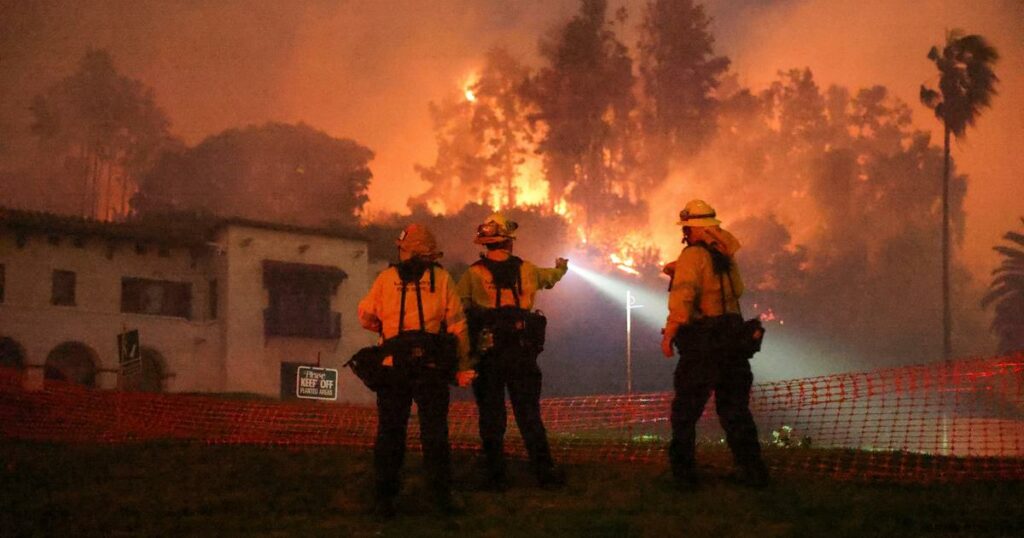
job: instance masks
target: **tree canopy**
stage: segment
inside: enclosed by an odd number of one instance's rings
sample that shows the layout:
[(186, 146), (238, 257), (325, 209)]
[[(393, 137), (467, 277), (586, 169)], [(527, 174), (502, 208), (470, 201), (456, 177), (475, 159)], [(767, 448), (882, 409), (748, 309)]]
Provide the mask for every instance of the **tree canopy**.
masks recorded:
[(366, 192), (372, 174), (368, 165), (374, 156), (371, 150), (349, 139), (339, 139), (303, 124), (268, 123), (264, 125), (230, 130), (208, 138), (195, 147), (164, 154), (151, 172), (144, 177), (135, 203), (141, 212), (200, 211), (215, 214), (306, 225), (323, 225), (333, 223), (347, 226), (357, 224), (360, 213), (368, 198)]

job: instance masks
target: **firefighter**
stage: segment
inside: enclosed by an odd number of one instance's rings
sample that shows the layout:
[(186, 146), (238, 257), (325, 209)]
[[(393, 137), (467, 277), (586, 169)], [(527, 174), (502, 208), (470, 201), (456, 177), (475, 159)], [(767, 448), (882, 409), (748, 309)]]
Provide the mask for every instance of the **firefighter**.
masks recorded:
[(397, 241), (400, 261), (380, 273), (358, 307), (359, 322), (364, 328), (379, 333), (383, 339), (385, 382), (377, 391), (378, 428), (374, 450), (376, 481), (375, 511), (383, 518), (392, 518), (396, 512), (395, 501), (400, 488), (399, 472), (404, 458), (408, 419), (412, 402), (417, 405), (424, 462), (433, 502), (442, 512), (451, 513), (460, 509), (452, 502), (450, 448), (448, 433), (449, 383), (453, 376), (458, 386), (467, 387), (475, 376), (470, 356), (466, 321), (454, 280), (437, 262), (442, 255), (431, 232), (420, 224), (411, 224), (402, 231)]
[(713, 390), (717, 412), (738, 470), (738, 478), (743, 484), (760, 487), (768, 483), (768, 472), (761, 455), (756, 426), (749, 408), (749, 397), (753, 378), (749, 360), (730, 345), (737, 323), (742, 324), (738, 300), (744, 289), (739, 269), (733, 257), (740, 244), (731, 234), (721, 228), (714, 209), (703, 200), (691, 200), (679, 214), (685, 246), (675, 263), (665, 270), (671, 276), (669, 311), (661, 345), (663, 353), (668, 358), (673, 357), (673, 344), (678, 349), (680, 357), (674, 373), (674, 397), (671, 408), (672, 439), (669, 448), (669, 458), (674, 480), (681, 489), (694, 488), (698, 482), (695, 461), (695, 427)]
[(540, 410), (542, 375), (537, 363), (538, 355), (543, 348), (546, 319), (533, 309), (537, 290), (552, 288), (568, 271), (568, 259), (556, 258), (555, 268), (541, 268), (512, 254), (517, 224), (508, 220), (500, 213), (493, 213), (478, 228), (474, 242), (487, 249), (459, 280), (458, 291), (466, 310), (474, 356), (478, 356), (477, 376), (472, 385), (479, 412), (479, 427), (487, 474), (484, 488), (501, 491), (507, 487), (504, 439), (507, 423), (505, 393), (507, 388), (516, 422), (523, 438), (538, 484), (547, 489), (562, 487), (565, 482), (564, 472), (554, 464)]

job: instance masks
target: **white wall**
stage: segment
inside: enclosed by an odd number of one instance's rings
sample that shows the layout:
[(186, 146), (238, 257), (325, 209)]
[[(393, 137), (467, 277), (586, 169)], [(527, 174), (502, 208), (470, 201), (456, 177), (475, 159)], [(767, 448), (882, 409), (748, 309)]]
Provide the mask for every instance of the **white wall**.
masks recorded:
[[(31, 233), (25, 246), (18, 248), (13, 231), (0, 228), (0, 263), (6, 267), (5, 300), (0, 305), (0, 337), (10, 337), (24, 348), (29, 379), (42, 380), (41, 370), (49, 353), (59, 344), (70, 341), (83, 343), (95, 353), (100, 374), (97, 383), (102, 388), (115, 388), (118, 363), (116, 335), (125, 329), (139, 329), (142, 346), (154, 349), (165, 359), (165, 391), (251, 392), (276, 397), (280, 392), (280, 366), (282, 362), (315, 363), (319, 353), (321, 366), (340, 369), (339, 402), (370, 403), (375, 398), (348, 369), (340, 368), (359, 348), (374, 343), (374, 335), (360, 328), (356, 317), (357, 303), (370, 287), (366, 241), (232, 225), (221, 229), (216, 240), (195, 259), (187, 247), (171, 248), (167, 257), (158, 255), (157, 246), (149, 244), (144, 254), (136, 253), (134, 241), (87, 238), (83, 247), (74, 246), (72, 238), (62, 235), (58, 244), (51, 244), (45, 235)], [(263, 260), (333, 266), (343, 269), (348, 276), (337, 288), (330, 310), (341, 313), (341, 339), (265, 337), (262, 313), (268, 305), (268, 291), (263, 284)], [(192, 319), (120, 312), (122, 277), (192, 282)], [(76, 306), (51, 306), (52, 271), (58, 269), (76, 272)], [(218, 280), (218, 319), (209, 319), (208, 296), (210, 279)]]
[[(102, 388), (115, 388), (118, 363), (116, 336), (126, 328), (139, 330), (141, 345), (155, 350), (165, 359), (165, 389), (172, 391), (219, 391), (223, 380), (216, 351), (219, 346), (218, 322), (205, 320), (209, 259), (194, 260), (186, 248), (170, 248), (168, 257), (159, 256), (156, 246), (148, 246), (145, 253), (137, 253), (133, 242), (118, 242), (96, 237), (87, 238), (81, 247), (75, 245), (70, 237), (57, 235), (59, 242), (53, 245), (45, 235), (29, 234), (23, 247), (17, 247), (14, 232), (0, 229), (0, 263), (5, 266), (5, 300), (0, 306), (0, 336), (12, 338), (24, 348), (26, 366), (35, 369), (41, 368), (52, 350), (63, 342), (81, 342), (94, 352), (100, 372), (96, 383)], [(121, 280), (123, 276), (192, 282), (193, 320), (171, 317), (120, 313)], [(75, 306), (51, 306), (52, 271), (57, 269), (76, 272)]]
[[(222, 231), (217, 241), (224, 249), (227, 263), (224, 294), (225, 330), (225, 366), (228, 382), (224, 390), (276, 395), (280, 393), (280, 366), (282, 362), (297, 362), (315, 364), (319, 353), (321, 366), (339, 369), (359, 348), (373, 343), (373, 336), (360, 328), (356, 316), (358, 302), (369, 288), (367, 269), (367, 244), (360, 240), (348, 240), (316, 235), (302, 235), (256, 228), (233, 226)], [(349, 275), (338, 287), (331, 303), (331, 310), (341, 314), (341, 338), (336, 340), (264, 336), (263, 313), (269, 303), (269, 293), (263, 283), (263, 260), (331, 266), (343, 269)], [(346, 369), (339, 372), (339, 401), (366, 403), (374, 400), (373, 395)]]

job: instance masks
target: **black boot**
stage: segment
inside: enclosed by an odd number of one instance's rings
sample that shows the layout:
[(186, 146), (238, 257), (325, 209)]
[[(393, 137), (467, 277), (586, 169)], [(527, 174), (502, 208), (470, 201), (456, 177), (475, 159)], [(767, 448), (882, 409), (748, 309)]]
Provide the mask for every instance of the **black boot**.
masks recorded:
[(501, 445), (486, 444), (484, 453), (486, 469), (485, 470), (486, 475), (480, 489), (488, 491), (504, 491), (508, 488), (507, 467), (505, 457)]

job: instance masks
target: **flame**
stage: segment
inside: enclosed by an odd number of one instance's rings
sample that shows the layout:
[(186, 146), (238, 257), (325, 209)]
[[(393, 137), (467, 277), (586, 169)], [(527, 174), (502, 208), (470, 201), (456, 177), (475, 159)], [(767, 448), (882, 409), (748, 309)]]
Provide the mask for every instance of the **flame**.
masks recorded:
[(462, 83), (463, 94), (466, 100), (471, 103), (475, 103), (477, 101), (477, 97), (473, 89), (479, 81), (479, 74), (475, 72), (471, 72), (465, 79), (463, 85)]
[(639, 276), (640, 272), (635, 268), (636, 264), (634, 259), (631, 257), (623, 257), (616, 253), (611, 253), (610, 259), (615, 268), (632, 275)]

